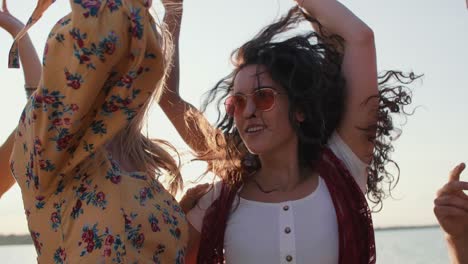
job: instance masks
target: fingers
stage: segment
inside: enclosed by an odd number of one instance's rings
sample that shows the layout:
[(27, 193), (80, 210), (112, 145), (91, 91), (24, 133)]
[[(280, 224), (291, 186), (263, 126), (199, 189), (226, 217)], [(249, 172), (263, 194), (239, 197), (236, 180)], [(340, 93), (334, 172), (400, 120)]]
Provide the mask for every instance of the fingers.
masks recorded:
[(437, 197), (447, 194), (452, 194), (456, 192), (460, 192), (464, 190), (468, 190), (468, 182), (458, 181), (450, 181), (441, 188), (437, 193)]
[(211, 185), (207, 183), (203, 184), (201, 184), (191, 188), (187, 190), (186, 195), (192, 196), (193, 195), (197, 196), (198, 195), (205, 192)]
[(9, 13), (9, 11), (7, 5), (7, 1), (6, 0), (2, 0), (2, 11), (8, 13)]
[(434, 200), (434, 204), (437, 206), (444, 206), (453, 207), (462, 210), (464, 210), (467, 215), (468, 215), (468, 198), (462, 198), (458, 196), (452, 195), (444, 195)]
[(436, 216), (441, 217), (441, 216), (448, 217), (446, 216), (455, 217), (468, 217), (468, 211), (456, 207), (450, 206), (440, 205), (436, 205), (434, 208), (434, 212)]
[(193, 208), (194, 208), (198, 201), (208, 190), (211, 186), (211, 185), (207, 183), (205, 184), (201, 184), (187, 190), (185, 194), (179, 202), (181, 206), (183, 211), (186, 213), (192, 209)]
[(460, 175), (463, 171), (465, 168), (465, 164), (463, 163), (461, 163), (457, 166), (450, 172), (449, 177), (449, 182), (452, 181), (459, 181), (460, 177)]

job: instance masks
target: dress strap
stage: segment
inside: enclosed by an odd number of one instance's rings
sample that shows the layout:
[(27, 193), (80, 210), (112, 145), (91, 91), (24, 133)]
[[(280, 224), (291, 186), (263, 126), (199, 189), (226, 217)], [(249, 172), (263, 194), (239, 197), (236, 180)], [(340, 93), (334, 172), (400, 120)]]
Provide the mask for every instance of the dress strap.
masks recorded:
[(34, 24), (41, 18), (43, 14), (51, 4), (52, 4), (57, 0), (38, 0), (37, 6), (33, 12), (24, 28), (17, 34), (15, 38), (9, 53), (9, 57), (8, 66), (10, 68), (20, 68), (19, 57), (18, 46), (21, 39)]

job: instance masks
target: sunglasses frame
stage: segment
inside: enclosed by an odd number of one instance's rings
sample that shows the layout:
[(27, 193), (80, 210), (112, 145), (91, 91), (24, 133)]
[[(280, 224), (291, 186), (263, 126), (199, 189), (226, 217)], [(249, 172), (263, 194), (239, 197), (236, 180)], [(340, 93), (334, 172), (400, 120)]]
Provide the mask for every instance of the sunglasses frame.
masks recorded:
[[(227, 101), (235, 97), (242, 97), (247, 103), (248, 98), (253, 96), (260, 91), (265, 90), (269, 90), (273, 92), (273, 102), (271, 106), (267, 109), (263, 110), (259, 109), (260, 111), (265, 112), (272, 110), (276, 104), (276, 96), (279, 95), (285, 94), (287, 93), (280, 92), (278, 91), (274, 88), (270, 86), (261, 86), (263, 87), (258, 87), (252, 92), (247, 94), (241, 93), (230, 95), (224, 100), (224, 104), (226, 113), (228, 116), (233, 117), (236, 113), (237, 111), (234, 105), (234, 109), (233, 114), (229, 114)], [(257, 110), (258, 109), (256, 104), (255, 106)]]

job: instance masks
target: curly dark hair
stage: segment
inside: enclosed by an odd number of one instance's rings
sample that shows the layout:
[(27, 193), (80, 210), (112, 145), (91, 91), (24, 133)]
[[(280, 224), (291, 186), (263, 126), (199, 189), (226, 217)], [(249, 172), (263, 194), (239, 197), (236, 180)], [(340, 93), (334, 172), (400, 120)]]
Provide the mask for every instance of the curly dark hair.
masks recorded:
[[(222, 79), (209, 91), (202, 107), (203, 112), (210, 103), (216, 102), (218, 116), (216, 121), (218, 130), (201, 129), (206, 135), (208, 152), (197, 155), (199, 159), (208, 161), (210, 171), (221, 177), (226, 183), (234, 185), (245, 180), (261, 167), (258, 157), (248, 152), (231, 117), (222, 110), (223, 102), (233, 88), (235, 76), (247, 65), (261, 65), (270, 75), (274, 82), (282, 86), (288, 95), (289, 107), (289, 119), (298, 137), (298, 154), (300, 166), (313, 168), (321, 158), (322, 152), (332, 134), (337, 128), (344, 114), (346, 97), (346, 83), (341, 71), (343, 55), (343, 39), (336, 35), (327, 35), (317, 20), (302, 12), (300, 8), (293, 6), (285, 16), (262, 30), (252, 39), (233, 52), (231, 58), (235, 68), (229, 75)], [(368, 99), (365, 103), (375, 99), (379, 101), (377, 125), (360, 129), (368, 132), (368, 137), (375, 145), (373, 156), (368, 172), (367, 192), (369, 200), (378, 205), (382, 206), (382, 201), (393, 188), (398, 180), (399, 172), (397, 164), (389, 157), (393, 150), (392, 141), (398, 137), (399, 130), (394, 127), (391, 114), (408, 114), (404, 109), (411, 101), (411, 92), (405, 85), (420, 77), (412, 73), (406, 74), (396, 71), (388, 71), (379, 76), (379, 95)], [(318, 26), (320, 35), (313, 31), (288, 38), (280, 35), (286, 33), (305, 20)], [(395, 177), (384, 167), (390, 163), (396, 165), (398, 173)], [(299, 111), (304, 114), (305, 120), (299, 125), (294, 115)], [(385, 188), (386, 183), (389, 187)]]

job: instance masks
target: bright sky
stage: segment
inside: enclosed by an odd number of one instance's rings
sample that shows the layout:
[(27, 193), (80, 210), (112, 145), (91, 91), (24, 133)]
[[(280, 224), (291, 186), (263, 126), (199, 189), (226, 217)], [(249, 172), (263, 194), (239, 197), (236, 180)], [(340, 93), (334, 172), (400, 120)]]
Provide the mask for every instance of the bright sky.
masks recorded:
[[(376, 40), (379, 70), (394, 69), (411, 70), (425, 74), (423, 81), (414, 85), (414, 106), (420, 106), (404, 127), (393, 157), (399, 164), (401, 169), (400, 181), (393, 193), (394, 199), (385, 199), (383, 211), (373, 215), (375, 226), (416, 225), (437, 223), (431, 208), (436, 191), (444, 184), (449, 170), (460, 161), (468, 162), (468, 126), (467, 121), (468, 75), (466, 71), (468, 60), (468, 10), (464, 0), (443, 1), (437, 0), (354, 0), (341, 1), (364, 20), (374, 31)], [(214, 85), (218, 79), (230, 72), (229, 56), (232, 50), (251, 38), (258, 30), (286, 11), (293, 4), (293, 0), (205, 0), (201, 1), (185, 0), (184, 17), (181, 39), (181, 93), (184, 98), (195, 105), (200, 105), (201, 95)], [(21, 70), (7, 69), (7, 52), (12, 42), (6, 31), (0, 31), (0, 73), (3, 86), (3, 98), (0, 109), (3, 124), (0, 130), (0, 142), (4, 141), (16, 124), (25, 101), (24, 84)], [(15, 186), (0, 201), (0, 234), (28, 233), (19, 187)], [(46, 13), (39, 23), (29, 33), (40, 54), (52, 25), (69, 10), (69, 1), (59, 0)], [(150, 135), (168, 140), (183, 150), (187, 149), (160, 109), (156, 106), (149, 119), (148, 128)], [(37, 2), (32, 0), (10, 1), (8, 6), (12, 12), (25, 22)], [(193, 178), (200, 174), (204, 164), (190, 164), (183, 169), (184, 177)], [(463, 177), (468, 181), (468, 172)]]

